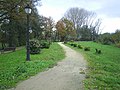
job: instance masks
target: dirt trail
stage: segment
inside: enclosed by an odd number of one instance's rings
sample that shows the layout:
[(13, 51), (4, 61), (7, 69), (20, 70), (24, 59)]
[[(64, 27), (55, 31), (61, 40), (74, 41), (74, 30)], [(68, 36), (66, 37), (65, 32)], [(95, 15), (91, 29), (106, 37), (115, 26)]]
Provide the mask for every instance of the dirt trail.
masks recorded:
[(62, 44), (62, 43), (58, 43), (62, 46), (66, 53), (66, 58), (62, 61), (58, 63), (58, 65), (53, 68), (49, 69), (48, 71), (42, 72), (35, 76), (34, 76), (27, 80), (22, 82), (16, 86), (17, 87), (11, 90), (84, 90), (83, 87), (82, 80), (86, 79), (85, 78), (85, 74), (81, 74), (80, 72), (84, 72), (83, 71), (86, 67), (86, 62), (80, 53), (77, 52)]

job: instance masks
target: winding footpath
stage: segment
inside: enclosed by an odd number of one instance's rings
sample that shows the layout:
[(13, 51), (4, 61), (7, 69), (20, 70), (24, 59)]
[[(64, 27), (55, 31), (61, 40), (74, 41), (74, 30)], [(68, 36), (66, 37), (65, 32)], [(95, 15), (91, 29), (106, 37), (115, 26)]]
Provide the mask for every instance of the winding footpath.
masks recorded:
[(42, 72), (38, 74), (35, 76), (31, 77), (31, 78), (20, 83), (16, 86), (17, 87), (11, 90), (84, 90), (83, 84), (82, 82), (85, 78), (85, 74), (80, 72), (84, 72), (84, 69), (85, 71), (87, 64), (86, 66), (86, 62), (81, 54), (64, 45), (61, 43), (58, 44), (61, 46), (62, 46), (66, 53), (66, 58), (60, 62), (59, 61), (58, 65), (52, 68), (47, 71)]

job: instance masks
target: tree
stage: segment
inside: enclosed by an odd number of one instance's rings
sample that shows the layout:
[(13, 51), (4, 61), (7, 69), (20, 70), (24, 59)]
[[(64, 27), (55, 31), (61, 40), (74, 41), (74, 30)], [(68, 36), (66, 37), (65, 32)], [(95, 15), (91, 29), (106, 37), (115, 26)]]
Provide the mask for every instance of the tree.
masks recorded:
[(91, 33), (92, 33), (90, 29), (90, 27), (89, 29), (87, 25), (85, 25), (80, 28), (80, 32), (81, 38), (80, 36), (81, 40), (87, 41), (90, 41), (91, 39)]
[(120, 43), (120, 30), (118, 29), (114, 32), (116, 33), (113, 33), (111, 37), (113, 41), (115, 44)]
[(31, 7), (35, 9), (35, 6), (39, 4), (38, 3), (42, 0), (1, 0), (0, 3), (0, 22), (1, 24), (3, 20), (7, 18), (7, 19), (12, 18), (17, 18), (18, 14), (18, 11), (20, 16), (21, 13), (22, 11), (23, 13), (25, 5), (28, 3), (29, 3)]
[(76, 29), (75, 31), (73, 23), (69, 20), (65, 18), (62, 18), (62, 21), (64, 25), (66, 33), (66, 40), (72, 40), (76, 39)]
[(74, 26), (74, 30), (75, 29), (79, 28), (77, 27), (80, 26), (85, 22), (83, 22), (87, 16), (88, 15), (86, 10), (77, 8), (71, 8), (66, 12), (64, 17), (73, 22)]
[(45, 39), (51, 42), (52, 37), (52, 33), (54, 25), (54, 20), (50, 17), (48, 18), (46, 18), (46, 22), (45, 31)]
[(108, 45), (112, 44), (111, 34), (109, 33), (103, 33), (105, 34), (101, 34), (100, 37), (99, 41), (103, 44)]
[(65, 40), (66, 34), (64, 23), (60, 20), (59, 20), (56, 25), (57, 33), (58, 36), (58, 40), (63, 41)]
[(60, 41), (65, 41), (72, 40), (76, 39), (76, 31), (74, 30), (74, 26), (72, 22), (69, 20), (63, 17), (62, 19), (58, 21), (56, 25), (57, 33), (58, 37), (62, 40)]
[[(88, 29), (87, 30), (91, 30), (88, 32), (92, 32), (88, 34), (91, 34), (92, 38), (94, 36), (95, 39), (96, 35), (97, 34), (98, 34), (100, 29), (101, 21), (100, 19), (96, 19), (96, 14), (94, 12), (88, 11), (82, 8), (76, 8), (78, 7), (74, 8), (71, 8), (67, 11), (66, 12), (64, 16), (66, 18), (72, 22), (74, 26), (75, 31), (76, 30), (78, 40), (80, 37), (81, 39), (81, 32), (82, 34), (82, 35), (86, 33), (82, 33), (84, 28), (82, 27), (87, 26)], [(86, 28), (84, 29), (86, 30)]]
[[(36, 3), (41, 0), (1, 0), (0, 3), (0, 22), (1, 28), (0, 32), (1, 34), (3, 30), (5, 33), (4, 32), (5, 37), (1, 37), (0, 41), (1, 40), (3, 39), (1, 38), (4, 38), (4, 42), (9, 44), (9, 46), (14, 46), (12, 45), (20, 46), (25, 44), (25, 40), (26, 26), (26, 15), (24, 11), (24, 8), (28, 2), (32, 8), (31, 20), (29, 21), (35, 21), (36, 18), (36, 23), (38, 22), (37, 19), (40, 18), (35, 16), (38, 15), (37, 10), (35, 6), (35, 5), (39, 3)], [(5, 21), (7, 20), (11, 21), (6, 25)], [(30, 26), (34, 26), (34, 27), (36, 26), (32, 25)], [(32, 22), (31, 24), (33, 24)]]

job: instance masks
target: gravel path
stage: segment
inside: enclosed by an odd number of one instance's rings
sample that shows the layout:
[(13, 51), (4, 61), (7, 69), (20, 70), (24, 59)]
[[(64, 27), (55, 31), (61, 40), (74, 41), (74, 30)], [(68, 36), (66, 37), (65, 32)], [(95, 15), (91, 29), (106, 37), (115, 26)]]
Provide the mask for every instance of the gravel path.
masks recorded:
[(48, 71), (42, 72), (35, 76), (34, 76), (27, 80), (22, 82), (16, 86), (17, 87), (12, 90), (84, 90), (83, 87), (82, 80), (86, 79), (85, 78), (85, 74), (84, 71), (86, 67), (86, 62), (80, 53), (77, 52), (62, 44), (62, 43), (58, 43), (62, 46), (66, 53), (66, 58), (62, 61), (58, 63), (58, 65), (53, 68), (49, 69)]

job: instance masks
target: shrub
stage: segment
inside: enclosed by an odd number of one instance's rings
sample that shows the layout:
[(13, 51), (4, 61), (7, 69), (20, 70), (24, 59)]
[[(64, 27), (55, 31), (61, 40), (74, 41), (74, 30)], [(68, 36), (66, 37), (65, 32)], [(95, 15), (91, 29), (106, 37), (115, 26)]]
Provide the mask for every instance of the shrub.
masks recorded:
[(95, 49), (97, 54), (101, 54), (101, 50), (97, 49)]
[(50, 43), (49, 42), (45, 40), (41, 40), (40, 45), (41, 43), (41, 48), (49, 48), (50, 47)]
[(85, 46), (84, 51), (90, 51), (90, 47), (86, 47)]
[(77, 44), (72, 45), (75, 47), (77, 47)]
[(101, 35), (100, 35), (99, 39), (98, 39), (101, 43), (105, 45), (109, 45), (113, 43), (113, 39), (112, 41), (111, 34), (109, 33), (105, 33)]
[(120, 48), (120, 42), (115, 45), (119, 48)]
[(30, 53), (32, 54), (36, 54), (40, 53), (40, 45), (39, 40), (35, 39), (31, 40), (30, 41)]
[(71, 43), (70, 45), (73, 46), (75, 44)]
[(78, 45), (78, 48), (82, 49), (83, 47), (80, 45)]
[(113, 44), (112, 43), (110, 38), (105, 38), (102, 40), (102, 44), (107, 45)]

